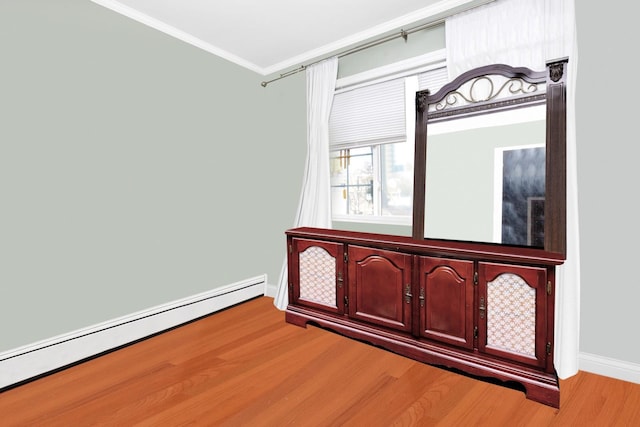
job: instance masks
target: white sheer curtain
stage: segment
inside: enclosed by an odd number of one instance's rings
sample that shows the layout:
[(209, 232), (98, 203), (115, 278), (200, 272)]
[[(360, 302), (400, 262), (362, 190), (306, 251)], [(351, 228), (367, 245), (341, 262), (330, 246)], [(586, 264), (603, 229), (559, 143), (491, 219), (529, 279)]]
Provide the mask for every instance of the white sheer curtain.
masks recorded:
[(493, 63), (502, 63), (514, 66), (523, 66), (536, 70), (543, 70), (547, 61), (565, 57), (569, 57), (567, 81), (567, 259), (563, 266), (557, 269), (556, 288), (555, 341), (555, 366), (560, 378), (567, 378), (578, 372), (580, 297), (580, 264), (578, 218), (576, 150), (575, 115), (575, 90), (577, 66), (577, 44), (574, 0), (497, 0), (493, 3), (447, 18), (445, 26), (448, 69), (451, 79), (469, 69)]
[[(333, 57), (310, 66), (306, 70), (307, 118), (307, 157), (303, 185), (295, 220), (294, 227), (307, 226), (326, 228), (331, 228), (330, 181), (329, 138), (329, 122), (338, 70), (338, 57)], [(277, 295), (274, 300), (274, 305), (281, 310), (285, 310), (288, 303), (287, 275), (288, 277), (286, 258), (280, 273)]]

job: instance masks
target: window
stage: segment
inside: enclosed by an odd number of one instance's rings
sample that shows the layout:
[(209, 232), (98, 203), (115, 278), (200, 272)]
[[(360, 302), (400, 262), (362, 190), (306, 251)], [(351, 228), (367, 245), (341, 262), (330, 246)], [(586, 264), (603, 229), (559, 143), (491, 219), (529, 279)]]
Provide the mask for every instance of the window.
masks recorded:
[(444, 62), (444, 52), (439, 52), (340, 80), (337, 85), (330, 122), (331, 199), (333, 219), (339, 221), (369, 222), (410, 225), (412, 215), (415, 108), (415, 91), (428, 88), (435, 93), (448, 79)]
[(413, 144), (403, 143), (361, 147), (331, 152), (331, 178), (332, 210), (334, 218), (345, 219), (371, 220), (377, 219), (383, 222), (392, 222), (394, 217), (401, 223), (405, 217), (410, 219), (412, 211), (413, 159)]

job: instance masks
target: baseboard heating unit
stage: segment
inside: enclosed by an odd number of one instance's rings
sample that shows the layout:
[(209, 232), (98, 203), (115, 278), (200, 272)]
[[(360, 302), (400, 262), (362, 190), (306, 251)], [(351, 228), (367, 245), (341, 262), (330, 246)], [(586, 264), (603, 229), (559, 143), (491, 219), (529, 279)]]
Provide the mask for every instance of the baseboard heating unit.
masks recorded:
[(267, 286), (267, 275), (261, 275), (172, 302), (154, 307), (22, 347), (5, 352), (0, 354), (0, 392), (30, 380), (150, 336), (234, 305), (266, 294)]

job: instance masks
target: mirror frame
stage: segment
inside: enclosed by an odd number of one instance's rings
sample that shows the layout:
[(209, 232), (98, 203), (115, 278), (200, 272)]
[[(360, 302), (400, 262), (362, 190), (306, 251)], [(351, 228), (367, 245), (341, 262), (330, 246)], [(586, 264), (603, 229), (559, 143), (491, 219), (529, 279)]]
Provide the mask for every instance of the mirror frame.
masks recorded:
[[(447, 120), (546, 103), (545, 204), (544, 251), (556, 253), (566, 256), (566, 76), (568, 57), (547, 62), (545, 71), (533, 71), (524, 67), (514, 67), (503, 64), (495, 64), (481, 67), (465, 72), (444, 86), (432, 96), (428, 89), (416, 92), (415, 147), (412, 238), (422, 240), (437, 240), (424, 237), (426, 207), (425, 203), (427, 147), (427, 128), (430, 121)], [(463, 106), (429, 112), (428, 106), (443, 102), (447, 103), (448, 97), (466, 83), (488, 75), (500, 75), (508, 79), (518, 80), (535, 85), (543, 83), (547, 86), (544, 94), (525, 94), (521, 96), (508, 98), (502, 101), (483, 100)]]

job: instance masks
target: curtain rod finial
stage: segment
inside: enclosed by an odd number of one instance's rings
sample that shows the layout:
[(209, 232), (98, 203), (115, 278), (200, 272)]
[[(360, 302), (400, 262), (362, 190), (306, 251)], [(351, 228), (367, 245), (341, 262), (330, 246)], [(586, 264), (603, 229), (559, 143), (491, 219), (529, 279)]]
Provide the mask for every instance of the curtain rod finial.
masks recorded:
[(267, 82), (266, 81), (262, 81), (261, 84), (262, 87), (266, 87), (267, 86)]

